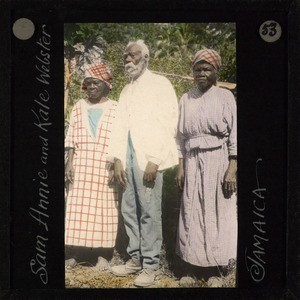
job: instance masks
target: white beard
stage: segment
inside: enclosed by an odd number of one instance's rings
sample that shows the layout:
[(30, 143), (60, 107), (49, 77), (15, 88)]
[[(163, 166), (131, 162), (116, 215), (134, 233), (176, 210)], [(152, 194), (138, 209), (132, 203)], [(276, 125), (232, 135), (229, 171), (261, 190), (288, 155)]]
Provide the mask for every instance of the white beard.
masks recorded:
[(145, 61), (143, 60), (142, 60), (136, 65), (132, 62), (127, 63), (125, 66), (125, 72), (130, 78), (134, 79), (139, 77), (146, 67)]

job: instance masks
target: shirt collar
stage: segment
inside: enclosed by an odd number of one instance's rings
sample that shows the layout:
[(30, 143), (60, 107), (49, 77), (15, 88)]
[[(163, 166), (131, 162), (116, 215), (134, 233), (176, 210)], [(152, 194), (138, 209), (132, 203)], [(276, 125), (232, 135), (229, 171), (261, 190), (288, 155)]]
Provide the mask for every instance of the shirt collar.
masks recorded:
[(144, 79), (148, 77), (151, 73), (148, 69), (147, 67), (144, 72), (143, 71), (142, 75), (141, 75), (135, 80), (130, 82), (133, 84), (137, 83), (137, 84), (143, 81), (144, 81)]
[(194, 90), (194, 95), (198, 97), (202, 97), (201, 96), (210, 94), (216, 87), (217, 86), (212, 85), (207, 91), (203, 93), (204, 92), (200, 91), (198, 87), (195, 87)]

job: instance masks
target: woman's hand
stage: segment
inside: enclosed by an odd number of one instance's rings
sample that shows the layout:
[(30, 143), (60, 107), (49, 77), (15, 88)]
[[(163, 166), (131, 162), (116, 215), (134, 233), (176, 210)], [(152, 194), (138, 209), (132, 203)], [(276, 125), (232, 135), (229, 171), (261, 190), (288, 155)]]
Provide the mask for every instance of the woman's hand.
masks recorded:
[(125, 172), (121, 162), (119, 159), (116, 159), (114, 163), (114, 177), (118, 183), (119, 184), (124, 188), (126, 187), (126, 183), (127, 179), (126, 176), (126, 172)]
[(184, 162), (182, 158), (179, 159), (179, 164), (177, 172), (175, 179), (176, 184), (180, 191), (182, 191), (184, 186), (185, 171), (184, 170)]
[(223, 189), (223, 193), (225, 198), (230, 198), (234, 192), (235, 193), (237, 190), (237, 180), (236, 176), (237, 172), (237, 160), (232, 159), (232, 160), (229, 161), (229, 165), (227, 170), (226, 171), (224, 176)]
[(68, 161), (66, 166), (65, 169), (65, 173), (66, 181), (71, 182), (69, 183), (73, 183), (74, 179), (75, 172), (73, 167), (72, 162)]
[(73, 184), (74, 179), (75, 171), (73, 167), (73, 159), (75, 150), (74, 148), (70, 148), (68, 149), (67, 158), (67, 162), (65, 168), (65, 175), (66, 181), (71, 183)]

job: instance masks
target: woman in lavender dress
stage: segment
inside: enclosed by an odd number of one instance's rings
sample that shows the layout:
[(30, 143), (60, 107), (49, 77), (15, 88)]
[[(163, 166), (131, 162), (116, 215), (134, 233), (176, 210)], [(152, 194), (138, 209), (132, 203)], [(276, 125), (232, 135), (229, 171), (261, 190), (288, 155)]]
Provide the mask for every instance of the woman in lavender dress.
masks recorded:
[(193, 266), (204, 267), (216, 267), (225, 266), (236, 259), (237, 243), (237, 209), (236, 196), (237, 184), (236, 175), (237, 171), (236, 106), (233, 94), (228, 90), (216, 86), (217, 71), (221, 65), (221, 59), (218, 53), (211, 49), (205, 49), (197, 52), (192, 63), (194, 80), (196, 87), (182, 96), (179, 105), (180, 114), (179, 118), (177, 142), (179, 151), (179, 166), (176, 178), (177, 185), (182, 191), (182, 195), (176, 252), (182, 260)]

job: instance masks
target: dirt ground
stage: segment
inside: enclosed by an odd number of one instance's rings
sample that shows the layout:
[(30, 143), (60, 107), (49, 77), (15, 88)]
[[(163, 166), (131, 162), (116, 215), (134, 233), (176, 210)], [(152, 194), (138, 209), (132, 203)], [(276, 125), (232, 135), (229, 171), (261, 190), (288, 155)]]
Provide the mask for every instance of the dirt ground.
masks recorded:
[[(65, 284), (66, 288), (136, 288), (134, 285), (134, 281), (137, 275), (130, 275), (126, 277), (118, 277), (112, 274), (109, 270), (101, 271), (96, 266), (88, 266), (78, 263), (77, 267), (70, 269), (66, 269), (65, 276)], [(192, 287), (198, 288), (219, 287), (235, 287), (235, 269), (231, 270), (226, 276), (216, 276), (209, 278), (206, 282), (204, 279), (188, 278), (176, 278), (172, 272), (168, 268), (164, 261), (161, 270), (161, 275), (154, 285), (148, 287), (151, 288), (169, 288)], [(123, 259), (116, 253), (110, 263), (110, 266), (116, 265), (124, 263)]]

